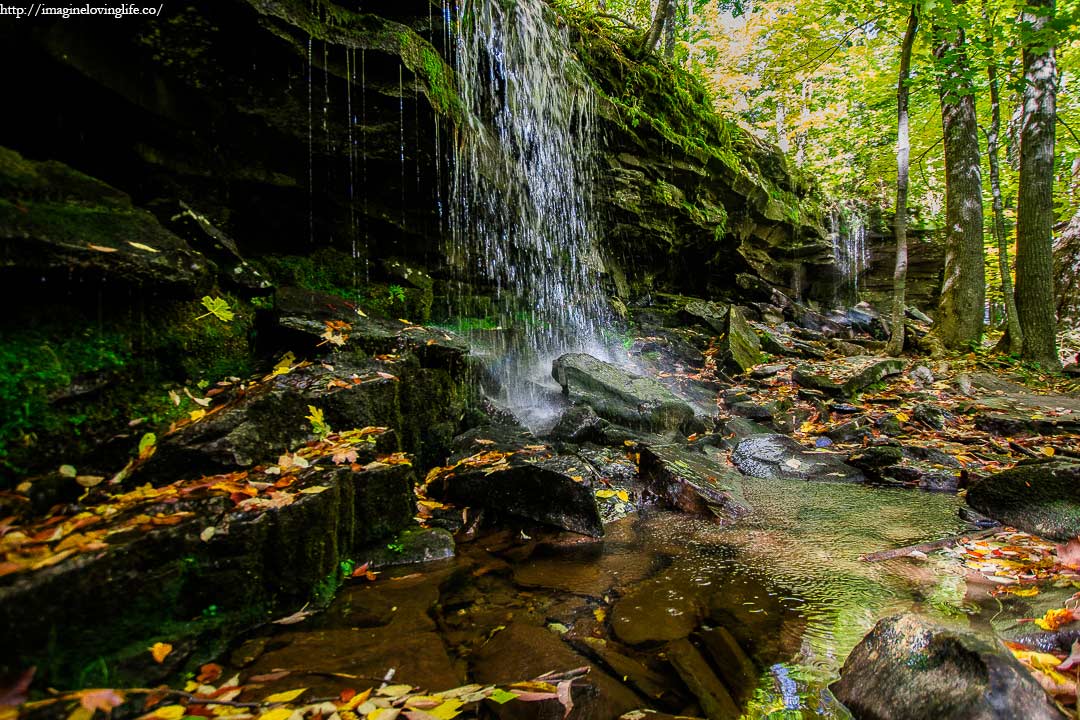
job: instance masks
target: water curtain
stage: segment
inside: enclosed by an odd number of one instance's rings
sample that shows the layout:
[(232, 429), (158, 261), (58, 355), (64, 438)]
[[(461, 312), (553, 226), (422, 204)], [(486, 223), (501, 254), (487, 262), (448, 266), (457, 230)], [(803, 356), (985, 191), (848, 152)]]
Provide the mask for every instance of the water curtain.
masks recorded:
[[(573, 54), (565, 32), (555, 28), (549, 8), (540, 0), (466, 0), (458, 6), (456, 56), (459, 89), (466, 116), (456, 136), (449, 254), (452, 264), (464, 273), (465, 293), (476, 293), (478, 287), (488, 288), (493, 299), (491, 318), (503, 328), (493, 370), (501, 378), (510, 406), (527, 407), (537, 404), (553, 358), (568, 351), (598, 351), (608, 305), (600, 287), (597, 230), (592, 199), (598, 140), (594, 94)], [(466, 315), (477, 313), (465, 303), (457, 311)]]

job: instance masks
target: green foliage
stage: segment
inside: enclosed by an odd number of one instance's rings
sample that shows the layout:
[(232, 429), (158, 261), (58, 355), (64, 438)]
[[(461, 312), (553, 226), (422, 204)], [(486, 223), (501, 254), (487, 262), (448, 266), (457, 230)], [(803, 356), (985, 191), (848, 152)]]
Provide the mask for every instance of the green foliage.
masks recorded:
[(388, 296), (391, 301), (405, 302), (406, 296), (406, 291), (401, 285), (393, 284), (388, 287)]

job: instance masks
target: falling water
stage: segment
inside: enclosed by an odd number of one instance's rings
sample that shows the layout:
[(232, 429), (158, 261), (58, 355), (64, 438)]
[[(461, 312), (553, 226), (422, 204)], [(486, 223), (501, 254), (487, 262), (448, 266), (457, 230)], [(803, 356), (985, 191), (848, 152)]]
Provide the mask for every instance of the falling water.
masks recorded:
[(859, 300), (860, 284), (860, 276), (869, 267), (870, 261), (867, 239), (867, 228), (865, 216), (861, 209), (848, 205), (837, 205), (830, 213), (830, 237), (832, 242), (834, 261), (837, 268), (838, 278), (836, 297), (838, 303), (856, 304)]
[(523, 0), (513, 3), (465, 0), (461, 8), (456, 57), (461, 95), (468, 119), (456, 139), (449, 257), (472, 280), (481, 278), (494, 287), (497, 321), (508, 330), (500, 356), (502, 365), (492, 369), (502, 378), (510, 406), (535, 416), (550, 379), (551, 361), (563, 352), (584, 351), (602, 355), (601, 331), (608, 309), (599, 285), (595, 222), (591, 199), (598, 136), (594, 121), (595, 99), (569, 49), (567, 37), (546, 20), (543, 0)]

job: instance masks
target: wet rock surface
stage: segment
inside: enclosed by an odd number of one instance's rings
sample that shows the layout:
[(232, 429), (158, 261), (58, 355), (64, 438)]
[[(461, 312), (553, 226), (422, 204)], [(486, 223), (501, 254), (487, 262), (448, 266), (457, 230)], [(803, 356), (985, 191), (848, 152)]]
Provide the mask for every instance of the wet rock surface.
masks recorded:
[(831, 686), (834, 693), (857, 717), (904, 720), (937, 720), (979, 718), (1024, 718), (1058, 720), (1065, 718), (1026, 669), (996, 640), (980, 637), (966, 630), (946, 629), (914, 614), (882, 619), (851, 654), (845, 663), (840, 680)]
[(697, 424), (692, 409), (655, 380), (629, 373), (613, 365), (584, 354), (570, 354), (559, 357), (553, 364), (552, 374), (572, 403), (589, 405), (599, 416), (612, 422), (634, 429), (657, 432), (693, 430)]
[(1054, 461), (1043, 463), (1021, 465), (976, 482), (968, 489), (967, 502), (972, 508), (1004, 523), (1048, 538), (1064, 541), (1080, 535), (1080, 464), (1072, 461)]
[(674, 446), (651, 445), (642, 447), (640, 465), (642, 477), (650, 492), (658, 498), (663, 506), (679, 510), (729, 521), (744, 517), (750, 513), (750, 509), (741, 492), (741, 474), (732, 468), (725, 466), (703, 454), (684, 450)]

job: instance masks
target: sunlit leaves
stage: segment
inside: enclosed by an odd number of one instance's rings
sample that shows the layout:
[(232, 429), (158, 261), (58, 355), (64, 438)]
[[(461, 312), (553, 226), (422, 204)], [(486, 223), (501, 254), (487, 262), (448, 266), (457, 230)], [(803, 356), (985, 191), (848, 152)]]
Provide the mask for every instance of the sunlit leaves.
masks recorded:
[(235, 316), (228, 303), (225, 299), (218, 297), (204, 296), (201, 300), (202, 305), (208, 312), (197, 317), (196, 320), (213, 315), (223, 322), (227, 323), (233, 320)]
[(152, 656), (156, 663), (162, 663), (169, 654), (173, 651), (173, 647), (171, 644), (162, 642), (156, 642), (150, 649), (151, 656)]

